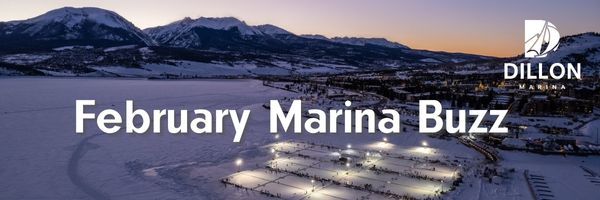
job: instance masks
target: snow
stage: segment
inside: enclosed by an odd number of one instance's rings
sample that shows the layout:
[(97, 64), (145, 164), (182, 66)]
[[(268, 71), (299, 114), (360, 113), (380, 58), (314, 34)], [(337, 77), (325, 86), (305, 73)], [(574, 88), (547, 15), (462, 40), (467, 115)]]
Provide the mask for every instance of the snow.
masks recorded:
[(62, 51), (71, 50), (79, 48), (86, 49), (92, 49), (95, 47), (87, 45), (89, 46), (66, 46), (54, 48), (53, 47), (53, 51)]
[[(318, 62), (301, 64), (293, 64), (286, 62), (275, 62), (270, 66), (258, 65), (253, 62), (247, 62), (243, 61), (230, 63), (220, 62), (209, 63), (181, 60), (167, 60), (168, 63), (145, 63), (138, 67), (110, 66), (89, 66), (97, 72), (82, 74), (75, 74), (69, 71), (56, 71), (41, 69), (40, 70), (51, 76), (82, 76), (93, 77), (104, 76), (113, 77), (117, 76), (121, 77), (172, 78), (198, 78), (231, 77), (254, 77), (258, 76), (302, 74), (334, 74), (357, 70), (351, 66)], [(26, 54), (20, 55), (7, 56), (5, 62), (16, 63), (37, 63), (49, 58)], [(106, 48), (105, 52), (117, 51), (123, 49), (129, 49), (136, 48), (135, 44), (123, 46)], [(138, 49), (145, 55), (152, 54), (151, 50), (147, 48)], [(100, 57), (97, 59), (104, 59)]]
[[(113, 28), (122, 29), (130, 32), (134, 34), (148, 45), (153, 45), (155, 42), (149, 39), (136, 27), (130, 22), (116, 13), (111, 11), (98, 8), (90, 7), (75, 8), (73, 7), (65, 7), (58, 9), (52, 10), (42, 15), (30, 19), (17, 21), (10, 21), (9, 23), (14, 25), (19, 24), (29, 24), (33, 25), (29, 27), (23, 32), (33, 35), (37, 34), (47, 26), (53, 23), (60, 23), (65, 25), (70, 30), (74, 30), (79, 29), (81, 24), (85, 22), (93, 22)], [(77, 33), (66, 33), (66, 39), (72, 39)], [(104, 39), (114, 39), (114, 36), (108, 35)]]
[(261, 67), (253, 69), (252, 68), (251, 72), (258, 75), (290, 75), (291, 72), (289, 70), (277, 67)]
[[(242, 35), (252, 35), (263, 34), (258, 28), (254, 27), (248, 25), (244, 22), (232, 17), (214, 18), (202, 17), (197, 19), (185, 18), (181, 20), (162, 26), (151, 28), (144, 30), (154, 38), (160, 40), (165, 40), (167, 38), (176, 38), (188, 32), (192, 29), (197, 27), (201, 27), (219, 30), (228, 30), (235, 27), (239, 30)], [(271, 31), (274, 29), (272, 27), (268, 29)]]
[(545, 156), (520, 152), (515, 152), (501, 151), (501, 155), (504, 159), (502, 166), (510, 168), (516, 168), (521, 174), (526, 168), (531, 173), (544, 177), (545, 181), (554, 197), (553, 199), (586, 199), (588, 200), (597, 199), (598, 195), (598, 186), (589, 180), (585, 171), (580, 167), (583, 166), (597, 172), (600, 172), (600, 157), (585, 157), (569, 156), (565, 157), (557, 155), (549, 155)]
[(286, 30), (270, 24), (264, 24), (266, 25), (262, 25), (254, 26), (254, 27), (264, 34), (271, 35), (279, 35), (284, 34), (288, 35), (292, 35), (294, 34)]
[(464, 62), (467, 60), (463, 59), (458, 59), (454, 58), (449, 60), (451, 60), (451, 62), (456, 63)]
[[(256, 156), (251, 150), (271, 139), (271, 135), (263, 132), (268, 125), (268, 114), (261, 104), (273, 98), (277, 99), (288, 94), (284, 91), (263, 87), (260, 81), (244, 80), (166, 81), (154, 81), (131, 79), (89, 79), (27, 78), (2, 78), (0, 92), (0, 131), (0, 175), (1, 199), (97, 199), (83, 192), (87, 188), (115, 199), (229, 199), (233, 196), (248, 196), (236, 191), (222, 192), (223, 186), (216, 180), (236, 170), (229, 163), (233, 156)], [(125, 99), (135, 99), (136, 107), (147, 109), (161, 107), (173, 109), (224, 108), (253, 110), (253, 117), (249, 119), (253, 127), (248, 127), (242, 144), (231, 143), (232, 131), (220, 135), (211, 134), (201, 135), (170, 135), (166, 134), (134, 135), (119, 133), (112, 135), (100, 135), (82, 142), (100, 131), (91, 123), (86, 123), (86, 134), (79, 135), (74, 132), (75, 99), (97, 99), (98, 106), (88, 111), (97, 111), (109, 108), (123, 110)], [(208, 166), (218, 166), (218, 169), (202, 173), (207, 182), (199, 188), (200, 192), (192, 195), (153, 181), (157, 178), (146, 180), (131, 174), (126, 162), (136, 161), (156, 166), (193, 161), (197, 161)], [(164, 175), (169, 168), (157, 169), (158, 174)], [(225, 130), (233, 130), (231, 126), (227, 124)], [(227, 163), (227, 167), (220, 166), (223, 163)], [(70, 165), (72, 161), (78, 165)]]
[(183, 19), (163, 26), (161, 26), (145, 29), (144, 31), (157, 41), (161, 43), (168, 43), (173, 46), (182, 47), (189, 47), (200, 43), (198, 36), (190, 31), (193, 29), (199, 27), (218, 30), (229, 30), (236, 27), (242, 36), (265, 35), (293, 35), (293, 33), (276, 26), (268, 24), (253, 26), (249, 25), (244, 22), (233, 17), (223, 17), (219, 18), (205, 17), (194, 19), (187, 17)]
[(105, 47), (104, 52), (110, 52), (122, 50), (127, 49), (131, 49), (136, 48), (137, 45), (122, 45), (124, 46), (119, 46), (106, 48)]
[(260, 34), (260, 31), (254, 28), (249, 26), (244, 22), (232, 17), (214, 18), (210, 18), (202, 17), (196, 20), (189, 26), (194, 27), (204, 27), (213, 29), (224, 30), (228, 30), (234, 27), (238, 28), (241, 34), (246, 35), (251, 35)]
[[(72, 73), (71, 73), (67, 71), (52, 71), (43, 69), (39, 69), (39, 71), (40, 71), (47, 75), (51, 76), (68, 77), (73, 77), (77, 75)], [(93, 73), (89, 74), (85, 74), (88, 75), (96, 75)]]
[[(146, 29), (145, 31), (155, 39), (161, 42), (168, 42), (177, 44), (177, 46), (186, 47), (193, 43), (194, 36), (187, 36), (190, 30), (197, 27), (201, 27), (219, 30), (229, 30), (234, 27), (237, 28), (241, 35), (279, 35), (286, 34), (293, 35), (293, 33), (279, 27), (269, 24), (251, 26), (240, 20), (232, 17), (214, 18), (202, 17), (197, 19), (185, 18), (167, 25)], [(391, 48), (409, 49), (407, 46), (394, 42), (389, 41), (384, 38), (369, 38), (347, 37), (336, 37), (329, 39), (320, 35), (302, 35), (302, 37), (314, 39), (319, 39), (351, 45), (364, 46), (368, 44)], [(188, 41), (179, 41), (173, 42), (174, 39)]]
[[(99, 79), (29, 78), (2, 78), (0, 94), (6, 98), (0, 98), (0, 119), (11, 123), (0, 123), (0, 129), (6, 134), (0, 134), (0, 172), (2, 176), (0, 186), (6, 190), (0, 194), (1, 199), (29, 199), (36, 198), (59, 199), (93, 199), (90, 194), (96, 198), (101, 197), (136, 199), (239, 199), (244, 198), (261, 199), (265, 196), (250, 194), (230, 187), (224, 188), (218, 180), (236, 171), (236, 166), (231, 164), (236, 157), (244, 157), (244, 165), (241, 170), (254, 170), (236, 181), (251, 181), (255, 186), (272, 175), (256, 170), (254, 163), (265, 163), (267, 154), (256, 149), (274, 141), (272, 135), (267, 133), (269, 111), (261, 107), (267, 100), (293, 96), (292, 93), (262, 86), (261, 81), (247, 80), (157, 81), (134, 79)], [(134, 99), (136, 108), (149, 109), (163, 108), (178, 109), (216, 108), (251, 109), (253, 113), (241, 144), (231, 143), (232, 131), (223, 134), (187, 135), (154, 134), (142, 135), (129, 135), (121, 132), (111, 135), (95, 135), (99, 130), (91, 122), (86, 124), (86, 133), (82, 135), (74, 134), (74, 99), (96, 99), (98, 105), (88, 110), (94, 112), (109, 108), (123, 111), (125, 99)], [(307, 135), (282, 134), (282, 136), (308, 140), (329, 141), (342, 144), (353, 143), (358, 147), (363, 143), (381, 140), (380, 135), (343, 135), (331, 134), (318, 137)], [(394, 136), (390, 141), (409, 145), (414, 142), (413, 137), (421, 138), (427, 136), (411, 134)], [(314, 195), (345, 195), (345, 189), (337, 189), (335, 186)], [(127, 167), (132, 161), (146, 166), (139, 169), (139, 176), (134, 173), (138, 168)], [(182, 181), (195, 185), (193, 190), (187, 190)], [(462, 147), (468, 155), (478, 156), (474, 152)], [(431, 146), (447, 143), (431, 141)], [(227, 123), (225, 130), (233, 130)], [(200, 184), (191, 180), (202, 180)], [(291, 178), (282, 181), (295, 181)]]
[(433, 63), (440, 63), (442, 62), (433, 58), (426, 58), (424, 59), (419, 60), (422, 62)]
[(194, 62), (190, 61), (178, 61), (175, 65), (163, 64), (145, 64), (140, 67), (142, 68), (133, 68), (113, 66), (93, 67), (93, 69), (104, 72), (112, 73), (127, 77), (158, 77), (166, 75), (190, 77), (205, 77), (228, 76), (249, 75), (251, 74), (242, 68), (235, 68), (230, 66), (207, 63)]
[(502, 140), (502, 143), (503, 145), (515, 148), (525, 148), (526, 146), (526, 142), (520, 139), (512, 138), (506, 138)]
[[(600, 36), (593, 33), (585, 33), (575, 36), (573, 36), (569, 42), (564, 42), (562, 39), (559, 44), (558, 49), (554, 52), (550, 52), (547, 57), (542, 58), (528, 59), (522, 59), (516, 62), (523, 62), (527, 61), (534, 64), (541, 63), (553, 63), (564, 62), (561, 60), (570, 55), (583, 53), (592, 49), (600, 47)], [(598, 55), (600, 54), (596, 53), (591, 55), (589, 62), (590, 61), (595, 61), (599, 60)]]
[(595, 142), (594, 140), (599, 141), (600, 141), (600, 139), (598, 139), (600, 136), (600, 119), (596, 119), (588, 123), (581, 127), (581, 128), (579, 131), (584, 135), (591, 137), (591, 140)]
[[(0, 78), (0, 122), (0, 131), (0, 176), (1, 199), (271, 199), (259, 193), (224, 185), (218, 181), (228, 176), (236, 184), (252, 186), (256, 190), (278, 191), (284, 197), (322, 199), (367, 197), (371, 199), (385, 199), (387, 197), (338, 185), (316, 182), (314, 192), (309, 178), (270, 171), (263, 166), (268, 165), (321, 177), (330, 177), (335, 180), (360, 184), (370, 183), (375, 187), (385, 187), (396, 192), (417, 195), (429, 195), (439, 189), (449, 187), (450, 181), (438, 182), (377, 173), (353, 166), (349, 168), (329, 161), (339, 155), (354, 155), (351, 161), (375, 165), (403, 172), (418, 172), (438, 179), (449, 180), (452, 172), (458, 169), (465, 175), (464, 184), (441, 197), (452, 199), (530, 199), (531, 195), (523, 174), (524, 170), (543, 177), (557, 199), (595, 199), (598, 193), (589, 171), (600, 173), (600, 157), (552, 156), (510, 151), (499, 151), (502, 159), (499, 163), (487, 165), (480, 154), (461, 144), (455, 138), (437, 139), (418, 133), (411, 127), (401, 134), (311, 134), (279, 133), (278, 139), (268, 132), (269, 111), (262, 106), (271, 99), (300, 98), (298, 94), (264, 86), (260, 80), (195, 80), (155, 81), (142, 79), (78, 78), (21, 78)], [(93, 121), (85, 122), (85, 134), (75, 134), (74, 129), (75, 99), (97, 99), (97, 106), (88, 108), (90, 112), (97, 112), (108, 108), (123, 111), (125, 100), (133, 99), (137, 108), (149, 110), (158, 109), (248, 109), (253, 110), (241, 144), (231, 143), (233, 135), (231, 124), (226, 124), (224, 134), (188, 134), (174, 135), (162, 133), (137, 135), (119, 132), (112, 135), (100, 134)], [(492, 183), (480, 177), (479, 170), (496, 165), (502, 172), (514, 168), (516, 172), (505, 172), (501, 178), (495, 177)], [(545, 121), (520, 120), (529, 123), (564, 123), (564, 119), (547, 118), (531, 118)], [(331, 149), (306, 146), (310, 142), (340, 147)], [(237, 166), (232, 163), (238, 158), (243, 158), (243, 165)], [(291, 154), (300, 153), (317, 159), (307, 159)], [(271, 147), (279, 152), (279, 157), (270, 152)], [(373, 156), (366, 159), (360, 158), (368, 152)], [(200, 67), (201, 63), (188, 63)], [(248, 70), (256, 67), (248, 64)], [(347, 175), (338, 171), (348, 171)], [(448, 162), (455, 165), (441, 164)]]
[(153, 53), (154, 51), (148, 47), (143, 47), (137, 50), (144, 55), (147, 55)]
[(268, 24), (253, 26), (251, 26), (240, 20), (233, 17), (223, 17), (219, 18), (205, 17), (201, 17), (197, 19), (192, 19), (188, 17), (181, 20), (162, 26), (146, 29), (147, 32), (155, 37), (159, 38), (167, 36), (167, 37), (176, 36), (179, 34), (187, 32), (193, 28), (200, 27), (219, 30), (228, 30), (235, 27), (239, 30), (242, 35), (258, 35), (265, 34), (269, 35), (284, 34), (288, 34), (293, 35), (293, 33), (274, 25)]
[(76, 25), (80, 24), (86, 20), (90, 20), (110, 27), (117, 28), (129, 29), (132, 24), (125, 23), (123, 18), (118, 17), (118, 14), (114, 13), (114, 12), (97, 8), (88, 7), (80, 8), (67, 7), (63, 8), (50, 11), (40, 16), (30, 19), (25, 22), (30, 23), (35, 23), (41, 25), (50, 24), (48, 23), (57, 22), (65, 24), (67, 27), (72, 28)]

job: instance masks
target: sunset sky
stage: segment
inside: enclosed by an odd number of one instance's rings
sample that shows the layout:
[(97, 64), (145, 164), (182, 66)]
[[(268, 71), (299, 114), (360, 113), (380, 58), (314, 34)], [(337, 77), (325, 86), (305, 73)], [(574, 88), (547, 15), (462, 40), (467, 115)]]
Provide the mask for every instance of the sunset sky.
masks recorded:
[(250, 25), (273, 24), (297, 34), (321, 34), (329, 37), (336, 36), (381, 37), (407, 45), (411, 48), (470, 53), (497, 56), (512, 56), (522, 53), (523, 37), (523, 24), (525, 19), (543, 19), (551, 21), (563, 36), (589, 31), (600, 32), (600, 0), (573, 0), (569, 1), (551, 0), (533, 0), (529, 1), (517, 0), (492, 1), (472, 0), (447, 1), (419, 0), (402, 1), (398, 0), (268, 0), (171, 0), (167, 1), (147, 0), (0, 0), (0, 21), (27, 19), (44, 13), (52, 9), (68, 6), (79, 7), (99, 7), (117, 12), (141, 28), (163, 25), (187, 16), (194, 18), (201, 17), (216, 17), (233, 16), (245, 21)]

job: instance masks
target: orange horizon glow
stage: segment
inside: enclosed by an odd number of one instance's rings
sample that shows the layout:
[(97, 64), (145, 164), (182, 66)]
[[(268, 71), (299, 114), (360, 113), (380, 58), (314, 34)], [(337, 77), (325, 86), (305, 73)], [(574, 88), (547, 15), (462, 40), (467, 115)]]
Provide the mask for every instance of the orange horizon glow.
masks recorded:
[(251, 25), (272, 24), (296, 34), (319, 34), (329, 37), (339, 36), (358, 37), (380, 37), (406, 45), (414, 49), (467, 53), (501, 57), (519, 56), (523, 50), (523, 24), (525, 19), (542, 19), (550, 21), (557, 26), (562, 37), (585, 32), (600, 32), (600, 25), (597, 21), (600, 17), (600, 1), (588, 0), (561, 1), (557, 0), (534, 0), (530, 1), (508, 0), (499, 2), (472, 0), (442, 1), (425, 0), (420, 1), (376, 0), (365, 1), (355, 0), (257, 0), (253, 1), (241, 0), (222, 0), (218, 1), (198, 0), (172, 0), (168, 1), (154, 0), (114, 0), (92, 1), (70, 0), (24, 0), (18, 1), (0, 0), (0, 21), (22, 20), (40, 15), (50, 10), (67, 6), (76, 7), (97, 7), (117, 12), (140, 28), (145, 28), (163, 25), (187, 17), (235, 17)]

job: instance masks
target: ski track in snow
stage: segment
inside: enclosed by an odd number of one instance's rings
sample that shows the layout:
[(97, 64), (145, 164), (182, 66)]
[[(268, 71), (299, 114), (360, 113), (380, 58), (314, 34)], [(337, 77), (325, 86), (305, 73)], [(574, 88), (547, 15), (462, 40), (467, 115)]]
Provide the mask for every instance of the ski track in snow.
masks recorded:
[(90, 140), (96, 137), (101, 136), (101, 134), (96, 134), (87, 137), (81, 140), (77, 145), (76, 149), (72, 153), (68, 163), (67, 172), (68, 176), (72, 183), (76, 186), (82, 191), (87, 194), (94, 199), (103, 200), (110, 199), (108, 196), (87, 183), (79, 173), (79, 163), (80, 159), (84, 156), (87, 150), (85, 148), (89, 141)]

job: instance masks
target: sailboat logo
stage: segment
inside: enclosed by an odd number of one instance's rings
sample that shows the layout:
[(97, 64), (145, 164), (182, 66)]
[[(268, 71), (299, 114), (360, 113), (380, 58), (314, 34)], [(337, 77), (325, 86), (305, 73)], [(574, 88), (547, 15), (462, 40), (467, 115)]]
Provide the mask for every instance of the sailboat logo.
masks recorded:
[(558, 47), (560, 36), (559, 32), (557, 30), (556, 26), (549, 22), (544, 20), (525, 20), (525, 41), (524, 48), (525, 52), (524, 54), (526, 58), (542, 58), (547, 56), (550, 51), (555, 51)]

